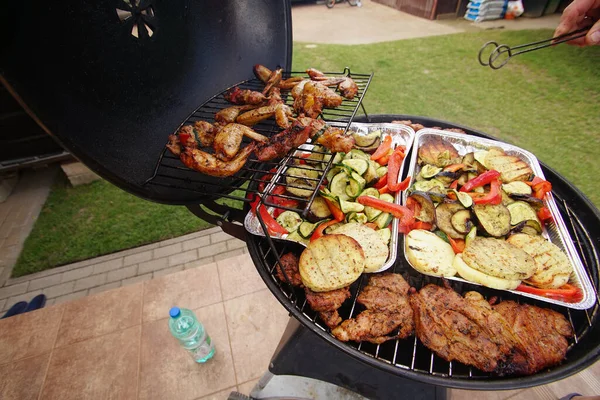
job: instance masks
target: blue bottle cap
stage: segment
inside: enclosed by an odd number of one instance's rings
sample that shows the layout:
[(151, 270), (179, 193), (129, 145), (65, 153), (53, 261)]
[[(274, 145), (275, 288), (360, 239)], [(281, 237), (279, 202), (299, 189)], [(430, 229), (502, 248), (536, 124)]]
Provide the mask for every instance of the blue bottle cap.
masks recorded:
[(177, 318), (180, 314), (180, 308), (176, 307), (172, 307), (169, 312), (170, 317), (175, 318)]

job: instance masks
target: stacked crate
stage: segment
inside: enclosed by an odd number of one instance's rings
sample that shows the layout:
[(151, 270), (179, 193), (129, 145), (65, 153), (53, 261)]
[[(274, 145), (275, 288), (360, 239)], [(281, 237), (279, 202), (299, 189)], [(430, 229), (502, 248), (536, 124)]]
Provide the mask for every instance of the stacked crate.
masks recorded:
[(504, 18), (507, 8), (508, 0), (473, 0), (468, 3), (466, 13), (464, 18), (470, 21), (477, 22)]

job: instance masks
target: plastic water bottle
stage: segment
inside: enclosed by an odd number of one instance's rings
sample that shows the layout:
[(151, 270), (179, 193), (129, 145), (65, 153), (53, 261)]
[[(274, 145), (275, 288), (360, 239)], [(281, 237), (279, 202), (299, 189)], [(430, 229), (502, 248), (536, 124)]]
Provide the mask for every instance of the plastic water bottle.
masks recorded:
[(188, 309), (173, 307), (170, 311), (169, 327), (172, 334), (191, 355), (194, 360), (199, 363), (203, 363), (212, 358), (215, 352), (215, 348), (210, 337), (207, 333), (203, 326), (198, 320), (193, 312)]

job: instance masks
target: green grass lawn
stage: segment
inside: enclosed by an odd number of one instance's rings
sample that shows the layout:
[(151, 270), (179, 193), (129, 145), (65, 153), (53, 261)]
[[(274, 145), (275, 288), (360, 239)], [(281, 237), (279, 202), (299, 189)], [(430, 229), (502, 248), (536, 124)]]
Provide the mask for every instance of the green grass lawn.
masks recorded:
[[(539, 159), (565, 176), (578, 187), (599, 207), (600, 199), (595, 175), (600, 166), (600, 47), (581, 49), (563, 45), (516, 57), (505, 67), (497, 71), (479, 66), (476, 57), (480, 46), (489, 39), (512, 45), (540, 40), (551, 36), (551, 30), (531, 31), (487, 31), (356, 46), (320, 45), (312, 49), (301, 43), (294, 43), (294, 71), (312, 67), (327, 71), (340, 71), (347, 66), (358, 73), (374, 72), (374, 78), (365, 100), (368, 113), (414, 114), (450, 121), (480, 130), (533, 152)], [(13, 276), (19, 276), (64, 264), (176, 236), (207, 227), (206, 223), (196, 218), (184, 208), (161, 205), (138, 199), (105, 182), (97, 182), (85, 187), (70, 188), (63, 181), (54, 187), (13, 272)]]

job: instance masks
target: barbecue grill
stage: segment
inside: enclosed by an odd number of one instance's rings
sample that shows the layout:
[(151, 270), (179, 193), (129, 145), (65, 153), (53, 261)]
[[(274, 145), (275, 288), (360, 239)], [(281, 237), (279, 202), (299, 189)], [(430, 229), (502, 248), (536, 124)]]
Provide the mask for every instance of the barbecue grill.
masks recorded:
[[(277, 161), (261, 163), (251, 158), (237, 174), (226, 179), (209, 177), (188, 169), (165, 148), (167, 137), (183, 125), (199, 120), (212, 121), (215, 112), (227, 106), (221, 94), (235, 86), (251, 89), (263, 88), (259, 80), (250, 79), (253, 64), (283, 67), (286, 77), (305, 74), (291, 71), (291, 11), (289, 2), (205, 1), (201, 3), (181, 0), (169, 1), (109, 0), (60, 5), (31, 1), (8, 5), (1, 24), (6, 42), (1, 46), (1, 81), (44, 129), (95, 172), (126, 191), (152, 201), (187, 206), (195, 215), (222, 227), (223, 231), (246, 241), (256, 268), (271, 292), (301, 325), (291, 327), (290, 339), (283, 342), (270, 367), (274, 373), (292, 372), (323, 379), (373, 397), (385, 397), (379, 378), (443, 387), (488, 390), (522, 388), (548, 383), (576, 373), (596, 361), (600, 354), (600, 328), (597, 303), (589, 310), (573, 310), (455, 281), (451, 284), (459, 293), (472, 290), (554, 309), (566, 315), (575, 332), (564, 363), (528, 377), (496, 377), (455, 362), (447, 362), (435, 356), (414, 337), (375, 345), (368, 343), (343, 343), (334, 338), (307, 304), (303, 291), (277, 279), (274, 270), (280, 256), (288, 251), (301, 252), (301, 245), (246, 233), (242, 224), (254, 195), (264, 188), (261, 200), (266, 206), (276, 206), (273, 197), (294, 199), (294, 195), (273, 193), (274, 182), (285, 182), (286, 168), (297, 156), (293, 150)], [(596, 291), (600, 264), (600, 214), (578, 189), (546, 165), (542, 165), (570, 234)], [(363, 100), (373, 75), (347, 69), (328, 73), (332, 76), (349, 75), (359, 84), (358, 96), (334, 110), (325, 109), (322, 118), (347, 130), (352, 121), (382, 123), (406, 118), (428, 127), (461, 128), (470, 134), (490, 138), (485, 133), (431, 118), (406, 115), (368, 115)], [(288, 361), (298, 341), (311, 341), (322, 354), (332, 354), (329, 365), (336, 365), (336, 375), (327, 370), (327, 361), (310, 371)], [(415, 288), (441, 280), (416, 274), (400, 254), (392, 270), (402, 274)], [(356, 297), (366, 280), (364, 276), (351, 286), (352, 297), (339, 309), (343, 319), (356, 315)], [(270, 137), (280, 130), (268, 120), (254, 127), (260, 133)], [(318, 188), (331, 164), (331, 158), (311, 185)], [(305, 215), (317, 192), (316, 188), (305, 208), (285, 207)], [(361, 370), (361, 382), (349, 377)], [(33, 53), (40, 62), (27, 62)]]

